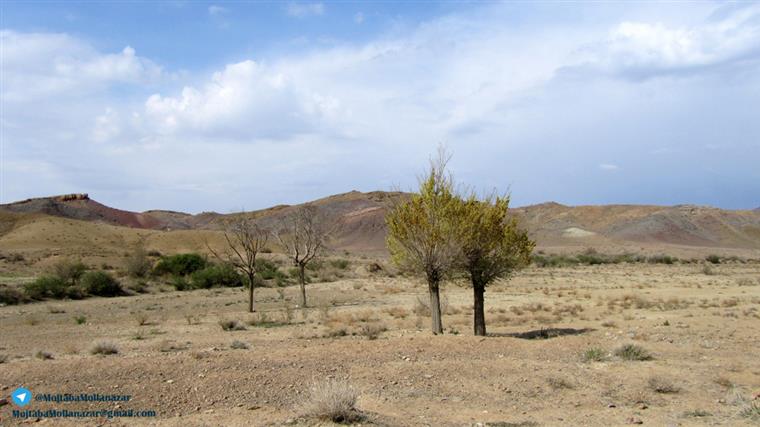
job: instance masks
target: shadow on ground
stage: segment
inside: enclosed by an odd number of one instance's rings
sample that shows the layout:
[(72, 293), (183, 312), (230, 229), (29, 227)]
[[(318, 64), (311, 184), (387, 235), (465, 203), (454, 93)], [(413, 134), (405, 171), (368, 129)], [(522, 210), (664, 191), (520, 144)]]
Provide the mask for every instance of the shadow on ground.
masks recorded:
[(541, 329), (524, 332), (504, 333), (489, 333), (488, 336), (497, 337), (510, 337), (524, 339), (546, 339), (569, 335), (578, 335), (595, 331), (591, 328), (573, 329), (575, 328), (541, 328)]

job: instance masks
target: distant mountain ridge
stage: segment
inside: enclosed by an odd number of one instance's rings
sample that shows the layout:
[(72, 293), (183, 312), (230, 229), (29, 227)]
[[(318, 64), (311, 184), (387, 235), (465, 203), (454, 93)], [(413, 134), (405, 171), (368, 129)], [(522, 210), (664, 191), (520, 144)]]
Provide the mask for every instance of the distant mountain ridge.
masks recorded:
[[(659, 244), (721, 248), (760, 249), (760, 208), (752, 210), (727, 210), (705, 206), (684, 205), (670, 206), (633, 205), (568, 206), (552, 202), (512, 209), (522, 224), (542, 246), (613, 246), (623, 244)], [(93, 200), (86, 194), (65, 195), (31, 199), (0, 205), (0, 212), (24, 215), (44, 215), (146, 230), (211, 230), (219, 228), (220, 221), (238, 214), (201, 213), (196, 215), (166, 210), (152, 210), (144, 212), (131, 212), (106, 206)], [(365, 193), (354, 191), (316, 200), (311, 203), (319, 207), (325, 216), (338, 224), (336, 236), (339, 248), (349, 250), (383, 251), (385, 247), (385, 215), (395, 199), (409, 197), (407, 193), (378, 191)], [(258, 218), (266, 225), (271, 225), (296, 206), (280, 205), (247, 213)], [(7, 225), (0, 230), (9, 230)]]

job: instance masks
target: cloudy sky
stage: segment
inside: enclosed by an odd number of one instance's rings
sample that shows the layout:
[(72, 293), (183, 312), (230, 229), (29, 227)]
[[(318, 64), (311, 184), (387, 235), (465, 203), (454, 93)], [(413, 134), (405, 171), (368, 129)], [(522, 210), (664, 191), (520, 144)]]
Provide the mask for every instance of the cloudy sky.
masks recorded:
[(133, 210), (166, 209), (189, 211), (255, 209), (281, 203), (295, 203), (351, 190), (411, 189), (439, 143), (454, 153), (451, 168), (458, 180), (482, 190), (511, 191), (515, 206), (552, 201), (568, 204), (644, 203), (651, 204), (706, 204), (729, 208), (760, 207), (760, 3), (550, 2), (334, 2), (313, 3), (261, 2), (6, 2), (1, 3), (0, 202), (70, 192), (86, 192), (102, 203)]

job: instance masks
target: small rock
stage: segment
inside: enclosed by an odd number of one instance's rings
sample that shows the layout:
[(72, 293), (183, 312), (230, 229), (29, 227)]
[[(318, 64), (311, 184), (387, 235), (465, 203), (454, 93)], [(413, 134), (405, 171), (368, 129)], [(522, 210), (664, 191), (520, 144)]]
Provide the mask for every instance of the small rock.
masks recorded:
[(613, 403), (611, 403), (606, 407), (611, 408), (616, 408), (616, 405)]
[(634, 417), (630, 417), (626, 420), (627, 424), (643, 424), (643, 422), (641, 419)]

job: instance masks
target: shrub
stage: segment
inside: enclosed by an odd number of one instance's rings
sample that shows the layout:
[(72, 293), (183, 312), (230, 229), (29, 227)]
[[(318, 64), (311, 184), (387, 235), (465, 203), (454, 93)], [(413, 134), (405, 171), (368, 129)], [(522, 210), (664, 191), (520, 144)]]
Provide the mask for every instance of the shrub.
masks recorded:
[(590, 347), (584, 351), (581, 355), (581, 360), (584, 362), (590, 362), (594, 361), (597, 362), (604, 361), (606, 357), (605, 352), (601, 348), (595, 347)]
[(34, 352), (34, 357), (42, 360), (50, 360), (54, 359), (53, 354), (47, 351), (40, 350), (38, 350)]
[(232, 342), (230, 346), (233, 349), (248, 349), (249, 347), (249, 345), (248, 344), (238, 340), (236, 340)]
[(370, 323), (365, 323), (361, 326), (360, 330), (360, 334), (365, 337), (369, 340), (374, 340), (378, 338), (381, 333), (387, 330), (387, 328), (384, 324), (377, 322), (368, 322)]
[(328, 380), (328, 381), (316, 384), (312, 386), (310, 398), (306, 408), (306, 416), (337, 423), (351, 423), (359, 421), (363, 418), (360, 411), (355, 407), (358, 399), (358, 392), (352, 387), (344, 382), (336, 380)]
[(191, 275), (192, 288), (197, 288), (208, 289), (214, 287), (243, 287), (244, 281), (240, 274), (229, 264), (207, 266), (204, 270), (198, 270)]
[(95, 271), (84, 274), (82, 278), (82, 285), (89, 294), (106, 297), (112, 297), (125, 294), (120, 283), (112, 276), (109, 273), (101, 271)]
[(219, 321), (219, 324), (224, 331), (237, 331), (246, 329), (244, 325), (240, 322), (236, 320), (223, 319)]
[(84, 315), (78, 315), (73, 317), (77, 325), (81, 325), (86, 323), (87, 319), (88, 318)]
[(171, 284), (176, 290), (180, 291), (189, 290), (191, 287), (189, 282), (182, 276), (176, 276), (172, 278)]
[(8, 356), (5, 354), (0, 354), (0, 364), (6, 363), (8, 360)]
[(26, 302), (28, 301), (28, 297), (23, 292), (16, 288), (4, 284), (0, 284), (0, 305), (14, 305)]
[(52, 271), (54, 275), (73, 286), (76, 285), (79, 280), (83, 275), (87, 268), (81, 261), (74, 261), (63, 259), (53, 265)]
[(713, 275), (715, 274), (714, 271), (710, 265), (704, 265), (701, 271), (702, 271), (703, 274), (708, 275)]
[(126, 271), (129, 276), (139, 278), (146, 277), (152, 268), (152, 262), (149, 258), (143, 247), (140, 246), (129, 256), (126, 262)]
[(680, 391), (680, 388), (667, 379), (660, 377), (650, 377), (648, 381), (649, 388), (657, 393), (666, 394), (676, 393)]
[(153, 273), (157, 275), (172, 274), (176, 276), (183, 276), (191, 274), (206, 267), (207, 263), (206, 259), (200, 255), (195, 253), (186, 253), (162, 257), (153, 269)]
[(119, 351), (117, 346), (113, 343), (108, 341), (99, 341), (94, 344), (90, 349), (90, 353), (94, 355), (109, 355), (118, 354)]
[(350, 261), (345, 259), (339, 259), (335, 260), (330, 260), (329, 263), (332, 267), (338, 269), (343, 270), (347, 269), (350, 264)]
[(647, 262), (651, 264), (665, 264), (669, 265), (674, 264), (677, 259), (668, 255), (655, 255), (648, 258), (647, 257)]
[(652, 360), (653, 358), (651, 354), (647, 350), (640, 346), (633, 344), (626, 344), (615, 350), (614, 354), (624, 360), (635, 361), (641, 361)]
[(719, 264), (721, 263), (721, 259), (720, 256), (713, 254), (709, 255), (704, 259), (713, 264)]
[(760, 403), (751, 402), (749, 403), (745, 403), (742, 407), (739, 412), (739, 416), (754, 421), (760, 422)]
[(50, 297), (55, 298), (61, 298), (65, 296), (67, 291), (68, 285), (61, 277), (52, 275), (46, 275), (38, 278), (35, 281), (25, 284), (24, 287), (27, 296), (33, 299), (42, 299)]

